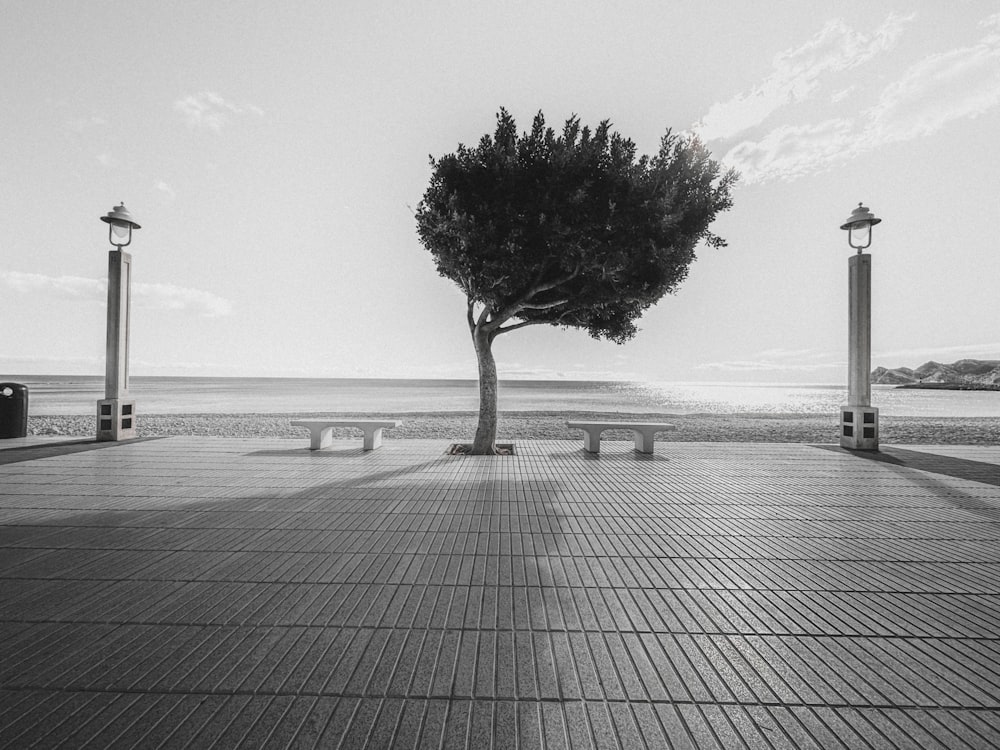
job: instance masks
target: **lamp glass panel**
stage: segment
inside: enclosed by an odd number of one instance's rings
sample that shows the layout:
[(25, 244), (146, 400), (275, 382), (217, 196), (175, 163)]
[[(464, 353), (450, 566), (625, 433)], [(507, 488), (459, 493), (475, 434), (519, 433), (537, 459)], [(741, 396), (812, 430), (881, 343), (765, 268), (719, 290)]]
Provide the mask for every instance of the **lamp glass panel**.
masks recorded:
[(865, 248), (870, 244), (871, 238), (871, 224), (868, 222), (858, 222), (852, 225), (850, 232), (850, 246), (857, 248)]
[(111, 223), (112, 244), (121, 245), (128, 244), (131, 230), (131, 227), (127, 224)]

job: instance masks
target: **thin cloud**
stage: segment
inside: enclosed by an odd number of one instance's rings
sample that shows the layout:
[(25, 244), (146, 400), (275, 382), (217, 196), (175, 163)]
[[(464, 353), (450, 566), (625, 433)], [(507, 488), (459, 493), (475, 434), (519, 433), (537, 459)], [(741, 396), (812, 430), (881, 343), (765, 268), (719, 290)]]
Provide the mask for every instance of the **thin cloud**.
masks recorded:
[(106, 360), (103, 356), (93, 356), (61, 357), (42, 355), (0, 354), (0, 370), (15, 373), (21, 371), (27, 373), (32, 372), (37, 373), (54, 374), (72, 368), (71, 372), (96, 371), (98, 367), (103, 368)]
[(856, 91), (857, 87), (855, 86), (850, 86), (842, 90), (835, 92), (829, 96), (829, 100), (831, 104), (836, 104), (846, 99)]
[(800, 349), (772, 348), (758, 353), (751, 359), (714, 362), (701, 364), (695, 369), (731, 372), (778, 372), (782, 371), (815, 372), (843, 366), (843, 362), (829, 352), (810, 348)]
[(782, 126), (773, 130), (757, 141), (745, 141), (732, 148), (722, 159), (725, 164), (739, 170), (742, 184), (763, 183), (778, 179), (788, 181), (820, 170), (861, 151), (854, 121), (837, 117), (812, 125)]
[(16, 292), (33, 294), (46, 293), (52, 296), (67, 299), (99, 300), (106, 296), (107, 290), (107, 282), (95, 279), (71, 276), (65, 276), (54, 277), (37, 274), (12, 271), (0, 271), (0, 282), (8, 288)]
[(1000, 105), (1000, 17), (998, 13), (980, 24), (990, 31), (981, 41), (974, 45), (931, 55), (912, 65), (897, 79), (882, 89), (874, 106), (858, 119), (832, 118), (810, 125), (786, 125), (775, 128), (756, 141), (747, 140), (733, 147), (723, 158), (723, 162), (739, 170), (744, 184), (762, 183), (778, 179), (787, 181), (825, 169), (886, 145), (903, 142), (936, 133), (952, 121), (979, 116)]
[(227, 100), (215, 92), (203, 91), (196, 94), (188, 95), (174, 102), (174, 108), (181, 113), (189, 126), (193, 128), (206, 128), (219, 133), (233, 115), (253, 114), (260, 116), (264, 114), (260, 108), (254, 105), (240, 105)]
[(558, 369), (525, 367), (516, 364), (506, 366), (498, 365), (499, 376), (500, 380), (558, 380), (581, 381), (635, 381), (642, 380), (641, 376), (636, 372), (590, 368), (584, 363), (578, 363), (572, 366)]
[(99, 116), (92, 116), (88, 117), (83, 117), (75, 118), (67, 122), (67, 127), (72, 130), (79, 133), (96, 126), (103, 126), (108, 124), (107, 119)]
[(759, 85), (724, 102), (713, 104), (705, 116), (692, 129), (705, 141), (729, 138), (762, 123), (774, 112), (793, 103), (802, 101), (814, 95), (819, 88), (821, 76), (857, 67), (893, 47), (903, 30), (904, 25), (914, 17), (891, 14), (879, 28), (869, 34), (854, 31), (839, 19), (829, 21), (820, 32), (800, 46), (780, 53), (774, 58), (772, 74)]
[(176, 193), (166, 181), (158, 180), (155, 185), (155, 189), (163, 194), (167, 199), (167, 200), (172, 202), (176, 197)]
[(844, 363), (833, 362), (823, 363), (797, 363), (770, 361), (740, 360), (725, 361), (700, 364), (694, 369), (730, 372), (816, 372), (844, 366)]
[(232, 303), (228, 300), (208, 292), (166, 284), (135, 283), (133, 287), (136, 303), (152, 309), (181, 310), (192, 311), (204, 317), (222, 317), (231, 314), (233, 309)]
[[(233, 307), (231, 301), (205, 291), (166, 284), (134, 283), (132, 287), (133, 299), (136, 306), (147, 309), (187, 311), (205, 317), (222, 317), (232, 313)], [(10, 271), (0, 271), (0, 285), (16, 292), (59, 299), (80, 300), (96, 304), (106, 303), (107, 295), (107, 280), (70, 276), (55, 277), (39, 274)]]
[(827, 352), (811, 348), (795, 349), (779, 348), (766, 349), (758, 354), (759, 358), (777, 359), (781, 358), (786, 359), (801, 359), (806, 358), (813, 359), (829, 357), (831, 355)]
[(951, 121), (980, 115), (1000, 104), (1000, 34), (991, 34), (976, 45), (930, 56), (910, 68), (901, 79), (891, 84), (884, 90), (876, 107), (870, 112), (865, 134), (869, 147), (891, 142), (908, 140), (934, 133)]

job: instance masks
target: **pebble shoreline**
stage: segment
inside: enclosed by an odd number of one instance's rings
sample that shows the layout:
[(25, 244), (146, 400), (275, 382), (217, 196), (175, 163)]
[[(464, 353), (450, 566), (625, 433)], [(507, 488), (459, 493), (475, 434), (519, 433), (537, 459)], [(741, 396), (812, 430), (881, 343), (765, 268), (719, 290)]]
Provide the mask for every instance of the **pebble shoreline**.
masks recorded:
[[(736, 415), (579, 412), (500, 412), (497, 440), (580, 439), (583, 432), (566, 428), (566, 420), (639, 421), (663, 421), (675, 424), (677, 429), (669, 433), (661, 433), (660, 438), (675, 442), (758, 442), (835, 443), (838, 439), (838, 423), (835, 415), (741, 414)], [(444, 413), (360, 414), (346, 413), (272, 414), (138, 414), (138, 437), (197, 436), (251, 438), (308, 438), (307, 430), (289, 425), (291, 420), (310, 417), (347, 418), (358, 417), (399, 419), (403, 426), (384, 432), (385, 439), (439, 439), (459, 442), (472, 440), (478, 416), (474, 411)], [(1000, 418), (882, 417), (880, 441), (887, 444), (1000, 444)], [(29, 416), (28, 435), (93, 436), (95, 417), (79, 415), (63, 416)], [(346, 429), (334, 430), (334, 438), (346, 438), (361, 435), (357, 430)], [(604, 439), (632, 439), (629, 432), (605, 432)]]

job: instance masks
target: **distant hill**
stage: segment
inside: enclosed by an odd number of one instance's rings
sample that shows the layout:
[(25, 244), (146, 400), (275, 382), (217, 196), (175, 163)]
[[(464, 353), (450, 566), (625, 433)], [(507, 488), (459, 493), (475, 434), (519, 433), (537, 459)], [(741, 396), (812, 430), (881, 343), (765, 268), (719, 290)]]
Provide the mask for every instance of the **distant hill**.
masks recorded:
[(937, 387), (1000, 389), (1000, 360), (985, 360), (963, 359), (949, 365), (930, 361), (915, 369), (903, 367), (890, 369), (878, 367), (871, 374), (873, 384)]

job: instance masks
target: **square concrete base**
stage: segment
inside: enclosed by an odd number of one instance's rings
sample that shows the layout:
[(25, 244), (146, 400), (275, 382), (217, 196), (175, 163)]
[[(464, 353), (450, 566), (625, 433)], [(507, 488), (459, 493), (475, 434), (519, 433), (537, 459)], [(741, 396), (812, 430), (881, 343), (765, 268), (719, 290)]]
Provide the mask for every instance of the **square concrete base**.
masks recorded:
[(852, 405), (841, 406), (840, 415), (840, 447), (858, 450), (878, 450), (879, 440), (878, 417), (878, 409), (870, 406)]
[(135, 401), (122, 399), (105, 399), (97, 401), (97, 441), (116, 441), (136, 438), (136, 424)]

